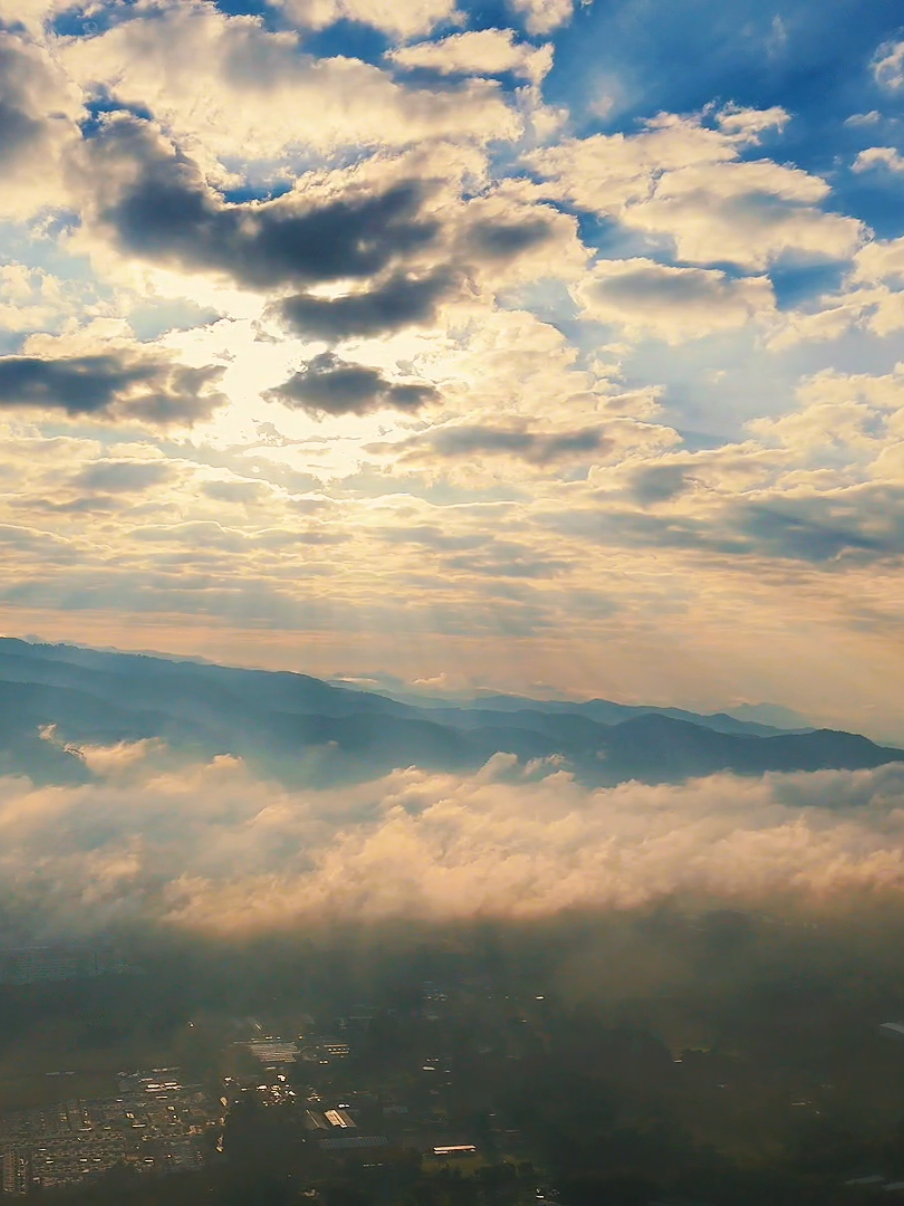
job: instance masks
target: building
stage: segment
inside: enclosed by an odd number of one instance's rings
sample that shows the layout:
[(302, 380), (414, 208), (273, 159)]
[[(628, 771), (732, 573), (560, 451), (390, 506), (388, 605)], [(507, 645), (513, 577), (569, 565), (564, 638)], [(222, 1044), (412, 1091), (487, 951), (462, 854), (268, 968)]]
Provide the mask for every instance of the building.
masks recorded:
[(121, 1074), (117, 1097), (84, 1099), (74, 1097), (54, 1105), (0, 1113), (0, 1192), (9, 1197), (80, 1183), (124, 1162), (143, 1172), (163, 1172), (200, 1167), (203, 1163), (206, 1131), (218, 1123), (220, 1103), (209, 1101), (201, 1086), (183, 1085), (176, 1069), (157, 1069), (151, 1074)]
[(324, 1151), (347, 1151), (363, 1149), (379, 1148), (389, 1146), (386, 1136), (342, 1136), (322, 1140), (318, 1146)]
[(346, 1110), (341, 1108), (326, 1110), (325, 1115), (326, 1120), (334, 1127), (344, 1129), (356, 1129), (356, 1124)]
[(0, 949), (0, 985), (25, 985), (46, 982), (59, 982), (68, 980), (126, 973), (131, 969), (111, 946), (95, 947), (73, 944), (56, 944)]
[(27, 1194), (29, 1181), (27, 1160), (16, 1151), (7, 1151), (0, 1158), (0, 1185), (4, 1196), (23, 1196)]
[(287, 1064), (296, 1062), (299, 1052), (299, 1048), (295, 1042), (287, 1042), (277, 1038), (254, 1041), (248, 1044), (251, 1053), (264, 1065)]

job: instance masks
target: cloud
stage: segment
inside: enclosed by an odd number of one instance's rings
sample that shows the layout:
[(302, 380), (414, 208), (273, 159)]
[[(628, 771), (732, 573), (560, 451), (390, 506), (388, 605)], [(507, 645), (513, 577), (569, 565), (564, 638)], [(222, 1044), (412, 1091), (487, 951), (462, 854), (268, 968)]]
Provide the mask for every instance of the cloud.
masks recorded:
[(817, 206), (830, 192), (827, 182), (802, 170), (764, 159), (739, 161), (742, 150), (757, 145), (762, 134), (785, 123), (787, 115), (783, 109), (749, 110), (730, 106), (715, 115), (714, 124), (705, 125), (703, 118), (662, 114), (646, 123), (640, 134), (599, 134), (583, 139), (569, 139), (526, 155), (527, 164), (550, 182), (557, 195), (590, 212), (616, 220), (655, 239), (670, 238), (679, 258), (695, 264), (730, 262), (752, 269), (763, 269), (777, 257), (790, 252), (818, 257), (846, 258), (856, 250), (863, 236), (864, 225), (855, 219), (823, 211)]
[(44, 23), (50, 15), (68, 7), (68, 0), (0, 0), (0, 19), (9, 26), (23, 26), (37, 34), (41, 33)]
[(418, 448), (427, 444), (432, 451), (442, 457), (459, 458), (506, 455), (525, 460), (537, 465), (544, 465), (569, 458), (606, 456), (614, 445), (599, 427), (560, 432), (543, 432), (487, 426), (461, 425), (442, 428), (426, 437), (416, 438), (408, 446)]
[(43, 209), (59, 206), (63, 201), (63, 162), (66, 151), (78, 137), (76, 122), (83, 112), (80, 98), (45, 50), (6, 30), (0, 30), (0, 169), (3, 175), (3, 187), (0, 191), (0, 218), (24, 219)]
[(413, 545), (438, 555), (444, 571), (459, 571), (489, 577), (520, 579), (540, 579), (558, 576), (572, 567), (568, 561), (538, 554), (537, 550), (521, 542), (509, 540), (500, 540), (481, 531), (454, 532), (448, 526), (445, 530), (426, 523), (415, 527), (386, 528), (380, 534), (382, 540), (391, 545)]
[(551, 241), (554, 233), (553, 225), (546, 214), (526, 217), (520, 221), (487, 219), (475, 221), (469, 224), (463, 242), (464, 249), (480, 261), (507, 260)]
[[(834, 340), (853, 329), (865, 330), (882, 337), (904, 328), (904, 238), (885, 240), (873, 239), (863, 245), (853, 258), (851, 268), (838, 292), (822, 296), (808, 306), (786, 313), (769, 346), (778, 349), (805, 340)], [(882, 166), (897, 170), (894, 150), (889, 158), (878, 156), (875, 162), (865, 166)]]
[(904, 284), (904, 237), (896, 239), (872, 241), (865, 245), (856, 256), (852, 277), (855, 283), (872, 283), (892, 279)]
[(34, 528), (0, 523), (0, 542), (5, 546), (7, 557), (16, 552), (37, 557), (42, 565), (54, 564), (71, 565), (78, 560), (78, 551), (72, 542), (53, 533)]
[(672, 267), (642, 258), (600, 261), (573, 290), (586, 318), (620, 326), (633, 336), (651, 335), (675, 343), (741, 327), (758, 318), (767, 318), (775, 312), (773, 288), (767, 277), (730, 278), (724, 271)]
[(428, 383), (393, 383), (384, 378), (378, 370), (362, 365), (343, 361), (331, 353), (324, 353), (316, 357), (281, 386), (266, 392), (266, 399), (305, 410), (316, 415), (364, 414), (387, 408), (409, 411), (418, 410), (427, 403), (439, 400), (438, 391)]
[(271, 490), (265, 483), (254, 481), (228, 480), (219, 480), (205, 483), (201, 486), (201, 493), (206, 497), (218, 502), (242, 505), (250, 505), (266, 502)]
[(893, 147), (872, 147), (859, 152), (852, 166), (852, 170), (857, 173), (882, 167), (894, 172), (904, 172), (904, 157)]
[(524, 18), (528, 33), (535, 35), (544, 35), (569, 22), (574, 14), (574, 0), (508, 0), (508, 5), (512, 12)]
[(436, 223), (418, 216), (426, 190), (416, 181), (401, 181), (379, 191), (349, 191), (344, 198), (312, 201), (296, 193), (269, 202), (229, 204), (206, 183), (198, 167), (146, 122), (119, 113), (103, 123), (100, 133), (86, 145), (86, 171), (95, 200), (97, 223), (124, 253), (184, 270), (224, 274), (243, 287), (265, 290), (288, 284), (299, 285), (369, 277), (432, 241), (437, 232)]
[(275, 304), (274, 311), (291, 329), (307, 337), (336, 341), (355, 336), (371, 337), (413, 325), (429, 324), (434, 321), (439, 303), (452, 292), (456, 278), (444, 267), (419, 277), (396, 273), (369, 289), (339, 297), (328, 298), (308, 293), (294, 295)]
[(820, 200), (828, 193), (828, 186), (800, 170), (765, 161), (738, 163), (715, 163), (704, 166), (679, 168), (660, 177), (651, 199), (628, 205), (620, 216), (626, 224), (649, 234), (672, 237), (679, 258), (698, 263), (726, 260), (753, 269), (761, 269), (783, 254), (795, 252), (811, 256), (843, 259), (854, 253), (862, 237), (863, 225), (855, 219), (825, 212), (808, 202)]
[[(621, 508), (602, 498), (599, 508), (547, 514), (542, 520), (556, 530), (620, 547), (654, 547), (704, 551), (730, 557), (774, 558), (818, 565), (837, 563), (872, 564), (883, 561), (896, 562), (904, 555), (904, 487), (886, 483), (868, 483), (816, 493), (811, 490), (765, 490), (712, 499), (706, 505), (690, 510), (681, 509), (655, 515)], [(649, 497), (643, 501), (667, 501)]]
[(44, 933), (74, 932), (148, 922), (219, 933), (259, 932), (306, 924), (417, 916), (434, 921), (482, 917), (537, 918), (575, 909), (619, 910), (685, 895), (715, 897), (749, 906), (792, 896), (813, 903), (864, 891), (898, 900), (904, 887), (904, 772), (898, 764), (860, 772), (834, 771), (743, 779), (723, 774), (677, 786), (628, 785), (588, 791), (553, 763), (524, 768), (503, 752), (473, 775), (434, 774), (413, 767), (345, 790), (293, 790), (256, 778), (240, 760), (222, 755), (209, 763), (181, 764), (157, 743), (85, 750), (85, 761), (100, 779), (80, 787), (34, 787), (26, 780), (5, 780), (0, 798), (0, 866), (5, 902)]
[[(202, 0), (182, 0), (174, 5), (130, 10), (129, 17), (96, 37), (70, 39), (60, 45), (60, 58), (73, 79), (98, 99), (152, 115), (174, 139), (189, 146), (205, 163), (218, 164), (221, 177), (237, 163), (281, 161), (288, 156), (309, 164), (313, 150), (325, 155), (343, 148), (407, 146), (432, 137), (484, 141), (519, 137), (523, 122), (494, 80), (471, 79), (446, 89), (417, 88), (395, 80), (388, 71), (348, 54), (312, 56), (296, 32), (268, 30), (260, 16), (227, 15)], [(410, 20), (418, 8), (418, 0), (384, 4), (411, 33), (426, 32), (425, 24)]]
[(687, 477), (690, 470), (689, 466), (679, 463), (668, 463), (645, 466), (632, 472), (630, 488), (635, 499), (644, 506), (669, 501), (683, 493), (688, 486)]
[(503, 287), (508, 280), (531, 279), (569, 270), (572, 248), (565, 242), (574, 236), (572, 220), (546, 209), (520, 210), (503, 216), (494, 205), (481, 198), (460, 208), (444, 237), (451, 246), (442, 247), (443, 234), (435, 226), (436, 240), (424, 238), (424, 244), (437, 243), (437, 253), (451, 261), (417, 273), (394, 270), (363, 289), (333, 298), (309, 292), (286, 297), (273, 305), (272, 312), (294, 331), (306, 337), (337, 341), (354, 336), (374, 337), (412, 326), (428, 326), (436, 323), (441, 305), (460, 296), (467, 282), (485, 281), (493, 293)]
[(716, 123), (719, 129), (729, 136), (755, 145), (760, 135), (771, 130), (783, 131), (785, 126), (790, 120), (790, 114), (781, 106), (772, 106), (767, 109), (757, 109), (729, 103), (723, 106), (716, 115)]
[(276, 0), (287, 15), (304, 27), (321, 29), (341, 20), (350, 20), (373, 26), (394, 37), (408, 38), (428, 33), (439, 23), (457, 21), (460, 17), (455, 8), (455, 0), (405, 0), (404, 4), (395, 0)]
[(409, 69), (425, 69), (435, 71), (443, 75), (460, 74), (495, 75), (510, 73), (528, 79), (534, 84), (539, 84), (552, 67), (553, 54), (551, 45), (539, 47), (516, 41), (514, 31), (509, 29), (484, 29), (458, 33), (434, 42), (418, 43), (393, 50), (387, 57), (398, 66)]
[(760, 114), (769, 114), (773, 126), (785, 119), (784, 111), (737, 111), (732, 109), (729, 114), (733, 129), (723, 130), (718, 122), (706, 125), (701, 118), (664, 113), (644, 122), (638, 134), (599, 134), (584, 138), (566, 138), (556, 145), (529, 152), (525, 157), (527, 164), (545, 179), (558, 182), (575, 203), (591, 212), (616, 214), (627, 205), (641, 202), (649, 198), (660, 175), (689, 167), (736, 162), (745, 147), (757, 144), (761, 130), (746, 128), (761, 126)]
[(804, 380), (798, 388), (799, 407), (789, 412), (772, 418), (765, 417), (749, 422), (749, 430), (765, 443), (783, 445), (807, 462), (828, 452), (834, 454), (835, 464), (843, 463), (849, 470), (876, 476), (876, 458), (899, 440), (904, 418), (904, 365), (898, 365), (892, 373), (882, 375), (852, 374), (824, 371)]
[(145, 491), (170, 479), (173, 475), (173, 467), (165, 461), (101, 460), (89, 465), (73, 478), (71, 484), (77, 487), (109, 493), (133, 493)]
[(875, 79), (882, 86), (894, 91), (904, 87), (904, 41), (895, 42), (889, 41), (884, 43), (879, 47), (873, 60), (872, 67)]
[(216, 388), (223, 370), (219, 366), (194, 367), (178, 364), (162, 355), (120, 348), (94, 354), (53, 358), (27, 355), (0, 357), (0, 409), (19, 409), (49, 412), (62, 411), (72, 417), (81, 415), (161, 425), (188, 425), (205, 418), (226, 399)]
[(115, 303), (101, 302), (96, 285), (91, 281), (61, 278), (41, 267), (30, 265), (20, 261), (11, 261), (0, 265), (0, 326), (8, 332), (46, 331), (71, 326), (74, 318), (82, 314), (95, 316), (115, 309)]
[(867, 484), (821, 495), (797, 496), (791, 495), (746, 499), (730, 505), (724, 518), (727, 531), (735, 534), (761, 554), (818, 563), (846, 557), (870, 561), (901, 557), (904, 552), (904, 489), (882, 484)]

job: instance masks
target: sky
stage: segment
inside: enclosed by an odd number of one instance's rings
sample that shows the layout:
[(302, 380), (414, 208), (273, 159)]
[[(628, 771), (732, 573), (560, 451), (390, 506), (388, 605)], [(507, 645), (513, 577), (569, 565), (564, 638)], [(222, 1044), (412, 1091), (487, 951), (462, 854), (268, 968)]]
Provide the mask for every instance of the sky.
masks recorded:
[(840, 0), (591, 0), (276, 0), (272, 3), (115, 2), (69, 7), (51, 0), (0, 0), (0, 630), (9, 635), (141, 649), (447, 692), (490, 689), (713, 709), (770, 700), (822, 722), (904, 742), (904, 27), (897, 4)]

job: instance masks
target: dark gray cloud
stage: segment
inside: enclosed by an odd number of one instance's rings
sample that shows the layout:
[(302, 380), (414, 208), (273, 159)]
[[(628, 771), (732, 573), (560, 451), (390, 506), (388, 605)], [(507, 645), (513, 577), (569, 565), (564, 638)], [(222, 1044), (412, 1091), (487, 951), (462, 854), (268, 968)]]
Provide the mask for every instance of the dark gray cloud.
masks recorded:
[(114, 354), (74, 357), (54, 360), (25, 356), (8, 356), (0, 359), (0, 406), (18, 406), (65, 409), (69, 414), (82, 414), (108, 410), (117, 397), (134, 386), (147, 383), (155, 375), (155, 368), (150, 362), (131, 363)]
[(450, 533), (434, 525), (424, 524), (408, 527), (387, 529), (381, 533), (381, 538), (388, 543), (416, 545), (436, 553), (442, 557), (442, 563), (447, 569), (491, 577), (535, 579), (550, 577), (569, 568), (569, 562), (539, 556), (529, 547), (516, 541), (500, 540), (483, 532)]
[(381, 538), (388, 543), (399, 544), (415, 544), (442, 552), (470, 550), (484, 548), (493, 538), (485, 533), (479, 532), (452, 534), (434, 525), (422, 524), (416, 526), (388, 528), (381, 533)]
[[(89, 163), (98, 168), (97, 188), (106, 188), (106, 176), (113, 175), (114, 200), (99, 199), (99, 218), (121, 248), (148, 259), (172, 263), (186, 269), (219, 271), (250, 288), (269, 289), (287, 284), (303, 285), (346, 278), (370, 278), (431, 242), (438, 231), (438, 223), (418, 217), (427, 188), (414, 179), (396, 183), (379, 192), (353, 193), (341, 199), (312, 203), (293, 193), (272, 201), (229, 204), (207, 184), (195, 162), (158, 139), (150, 123), (117, 114), (89, 144)], [(103, 170), (112, 163), (112, 173)]]
[(623, 547), (662, 547), (695, 550), (731, 555), (750, 555), (820, 564), (847, 561), (865, 563), (904, 557), (904, 488), (872, 483), (851, 488), (807, 496), (775, 494), (734, 500), (703, 516), (657, 515), (606, 506), (545, 517), (545, 522), (554, 529)]
[(726, 517), (731, 528), (758, 550), (776, 556), (814, 562), (825, 562), (848, 557), (865, 561), (904, 555), (904, 488), (869, 483), (853, 489), (806, 497), (775, 497), (732, 504)]
[(79, 552), (76, 546), (70, 541), (51, 532), (28, 527), (0, 523), (0, 544), (9, 551), (24, 553), (34, 557), (41, 566), (53, 564), (72, 564), (78, 560)]
[(638, 502), (647, 505), (668, 501), (684, 492), (687, 487), (686, 475), (690, 469), (687, 465), (675, 464), (660, 464), (641, 468), (632, 475), (630, 485), (631, 494)]
[(72, 357), (50, 358), (31, 356), (0, 356), (0, 408), (19, 408), (63, 411), (71, 416), (86, 415), (109, 418), (136, 419), (164, 425), (172, 423), (190, 423), (206, 417), (226, 399), (213, 388), (224, 370), (218, 366), (195, 368), (174, 364), (166, 358), (123, 349), (111, 352)]
[[(44, 135), (43, 123), (30, 116), (17, 106), (12, 98), (0, 95), (0, 163), (5, 167), (18, 158), (25, 149), (42, 139)], [(4, 73), (8, 52), (0, 48), (0, 77)]]
[[(423, 214), (430, 183), (412, 179), (397, 180), (381, 190), (349, 188), (343, 196), (313, 201), (296, 191), (269, 201), (229, 202), (207, 183), (197, 163), (161, 137), (151, 122), (116, 113), (87, 144), (89, 187), (96, 194), (98, 221), (121, 250), (183, 269), (223, 273), (241, 286), (268, 291), (295, 286), (298, 292), (275, 303), (273, 311), (293, 332), (330, 341), (356, 336), (372, 336), (433, 320), (438, 305), (460, 285), (470, 263), (511, 259), (553, 237), (553, 224), (543, 217), (516, 221), (480, 221), (469, 226), (457, 244), (458, 270), (445, 266), (412, 271), (414, 261), (440, 237), (440, 222)], [(340, 280), (368, 282), (368, 287), (339, 297), (325, 298), (310, 292), (310, 286)]]
[(632, 265), (631, 270), (608, 275), (589, 286), (588, 294), (610, 302), (622, 302), (633, 310), (652, 301), (659, 305), (719, 305), (716, 279), (719, 274), (707, 269), (674, 269), (655, 263), (626, 262)]
[(428, 436), (430, 446), (440, 455), (450, 457), (465, 457), (473, 455), (510, 454), (537, 464), (544, 464), (569, 457), (587, 454), (604, 454), (611, 449), (612, 443), (599, 428), (588, 428), (572, 432), (554, 433), (543, 433), (484, 426), (462, 426), (443, 429)]
[(602, 505), (597, 509), (590, 508), (540, 517), (541, 521), (558, 531), (621, 547), (661, 547), (683, 549), (705, 549), (716, 552), (739, 554), (752, 551), (747, 543), (733, 535), (720, 524), (717, 530), (704, 520), (683, 516), (658, 516), (639, 511)]
[(414, 324), (424, 324), (433, 320), (438, 303), (452, 291), (456, 277), (445, 268), (420, 277), (409, 277), (399, 272), (370, 290), (331, 299), (302, 294), (287, 298), (273, 308), (287, 326), (300, 334), (332, 341), (355, 336), (373, 336)]
[(437, 400), (439, 395), (433, 386), (425, 383), (391, 383), (373, 368), (343, 361), (331, 353), (324, 353), (314, 358), (284, 384), (265, 393), (265, 398), (320, 415), (362, 414), (388, 407), (403, 410), (416, 410), (428, 402)]
[(485, 221), (475, 223), (469, 230), (464, 242), (465, 247), (480, 259), (502, 260), (509, 259), (546, 242), (553, 237), (554, 230), (551, 223), (541, 218), (534, 218), (519, 222), (507, 222)]
[(80, 472), (71, 483), (82, 488), (109, 493), (128, 493), (139, 492), (160, 484), (172, 476), (173, 471), (170, 465), (161, 461), (104, 460), (93, 463)]
[(510, 552), (499, 550), (488, 556), (481, 556), (464, 554), (447, 558), (444, 563), (448, 569), (489, 577), (524, 579), (530, 580), (554, 577), (571, 568), (570, 562), (527, 555), (529, 550), (522, 549), (520, 554), (514, 550), (517, 546), (512, 546)]
[(117, 513), (120, 509), (120, 503), (110, 495), (91, 494), (82, 496), (62, 502), (49, 498), (31, 498), (19, 500), (20, 509), (35, 512), (64, 515), (69, 514), (76, 515), (102, 513)]

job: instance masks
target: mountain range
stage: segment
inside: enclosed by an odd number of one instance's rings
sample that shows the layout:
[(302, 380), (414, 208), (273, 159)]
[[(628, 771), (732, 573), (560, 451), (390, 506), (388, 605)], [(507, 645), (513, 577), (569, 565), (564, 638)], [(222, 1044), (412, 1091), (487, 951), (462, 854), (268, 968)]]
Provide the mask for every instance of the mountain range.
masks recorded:
[(727, 770), (740, 774), (828, 769), (861, 769), (904, 760), (904, 750), (879, 746), (861, 735), (824, 729), (785, 730), (721, 713), (704, 715), (678, 709), (631, 706), (600, 699), (583, 702), (546, 701), (501, 694), (456, 702), (399, 697), (353, 689), (301, 674), (236, 668), (201, 662), (0, 638), (0, 773), (27, 774), (39, 782), (90, 781), (91, 773), (79, 750), (80, 746), (159, 737), (173, 748), (204, 757), (228, 752), (245, 758), (258, 771), (297, 784), (324, 785), (376, 777), (402, 765), (462, 772), (476, 769), (499, 751), (516, 755), (521, 763), (555, 758), (589, 785), (609, 785), (632, 779), (665, 783)]

